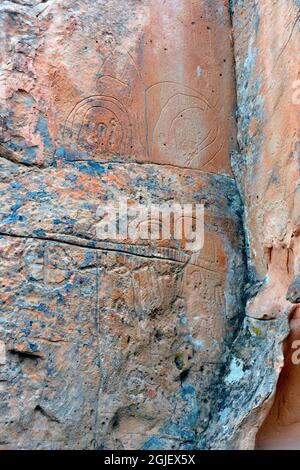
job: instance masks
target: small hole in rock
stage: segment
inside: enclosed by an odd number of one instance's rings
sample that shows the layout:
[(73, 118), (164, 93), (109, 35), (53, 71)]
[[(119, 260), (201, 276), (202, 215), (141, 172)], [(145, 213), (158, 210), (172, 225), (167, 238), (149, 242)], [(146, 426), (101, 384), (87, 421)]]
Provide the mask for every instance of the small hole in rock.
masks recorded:
[(187, 369), (181, 372), (179, 378), (180, 376), (180, 381), (183, 382), (187, 379), (190, 371), (191, 370)]

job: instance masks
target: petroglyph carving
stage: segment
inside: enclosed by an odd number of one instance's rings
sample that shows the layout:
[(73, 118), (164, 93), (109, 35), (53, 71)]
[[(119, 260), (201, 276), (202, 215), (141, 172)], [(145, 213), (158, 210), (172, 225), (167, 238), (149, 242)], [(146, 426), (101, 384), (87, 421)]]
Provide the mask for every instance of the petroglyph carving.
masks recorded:
[[(206, 164), (211, 163), (224, 146), (224, 133), (219, 118), (217, 110), (197, 91), (175, 82), (166, 81), (150, 86), (146, 91), (146, 107), (148, 130), (148, 142), (151, 161), (160, 163), (173, 164), (183, 167), (199, 169), (204, 168)], [(155, 109), (160, 110), (154, 114)]]
[(227, 269), (227, 265), (225, 257), (222, 243), (219, 237), (216, 233), (212, 232), (206, 232), (204, 240), (204, 248), (191, 256), (191, 264), (205, 268), (206, 270), (218, 273), (225, 273)]
[(225, 283), (222, 274), (216, 273), (194, 266), (190, 266), (187, 270), (187, 272), (185, 276), (184, 289), (188, 294), (191, 290), (197, 292), (198, 299), (193, 296), (187, 300), (191, 311), (199, 311), (199, 306), (201, 302), (201, 309), (206, 311), (209, 315), (210, 309), (218, 310), (224, 307), (224, 299), (222, 285)]
[[(159, 280), (154, 268), (152, 267), (146, 267), (133, 273), (133, 284), (135, 296), (134, 295), (135, 303), (135, 308), (138, 315), (152, 314), (158, 309), (162, 308), (163, 302), (164, 293), (162, 291), (162, 287), (159, 283)], [(145, 289), (145, 285), (147, 285), (147, 289)]]
[(122, 94), (128, 102), (131, 97), (131, 90), (137, 85), (137, 81), (143, 82), (141, 72), (130, 51), (120, 51), (116, 49), (105, 59), (97, 74), (97, 88), (101, 93), (109, 86), (114, 86), (114, 95), (118, 94)]
[(77, 104), (69, 115), (66, 122), (64, 132), (64, 145), (71, 147), (72, 150), (78, 149), (96, 153), (99, 152), (103, 154), (113, 154), (124, 153), (128, 145), (131, 141), (130, 124), (129, 117), (127, 111), (123, 105), (118, 99), (111, 96), (99, 95), (95, 95), (84, 99)]
[(144, 117), (144, 107), (142, 106), (138, 109), (132, 110), (132, 103), (135, 95), (143, 96), (143, 88), (142, 77), (131, 53), (127, 51), (114, 50), (104, 61), (96, 76), (96, 82), (97, 94), (88, 97), (77, 103), (67, 118), (63, 134), (64, 145), (72, 151), (83, 151), (93, 158), (99, 154), (104, 157), (110, 155), (119, 156), (131, 154), (135, 150), (139, 152), (143, 149), (142, 153), (146, 154), (145, 134)]
[[(205, 343), (211, 346), (217, 341), (218, 345), (222, 338), (224, 318), (226, 317), (226, 306), (224, 294), (227, 267), (227, 263), (222, 243), (218, 235), (212, 232), (207, 232), (205, 238), (205, 243), (203, 249), (192, 255), (184, 271), (182, 289), (186, 300), (187, 310), (187, 315), (191, 321), (195, 321), (195, 331), (198, 331), (197, 324), (201, 325), (201, 330), (199, 334)], [(219, 325), (218, 330), (214, 330), (215, 324)], [(220, 316), (221, 321), (215, 321)], [(211, 341), (206, 341), (208, 337)]]

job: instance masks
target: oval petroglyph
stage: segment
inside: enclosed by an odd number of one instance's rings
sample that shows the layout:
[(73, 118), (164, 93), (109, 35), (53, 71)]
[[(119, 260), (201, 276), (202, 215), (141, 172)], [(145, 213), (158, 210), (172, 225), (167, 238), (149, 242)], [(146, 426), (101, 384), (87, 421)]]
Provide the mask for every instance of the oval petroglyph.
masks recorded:
[(86, 98), (78, 103), (73, 109), (66, 120), (63, 136), (64, 145), (71, 148), (71, 150), (82, 150), (88, 152), (110, 154), (115, 154), (124, 153), (127, 146), (131, 139), (129, 115), (127, 111), (120, 101), (116, 98), (111, 96), (95, 95)]
[[(224, 145), (224, 133), (216, 109), (209, 104), (205, 97), (195, 90), (175, 82), (160, 82), (146, 89), (146, 100), (148, 113), (147, 117), (148, 129), (148, 142), (151, 161), (169, 164), (176, 164), (181, 167), (200, 169), (212, 161), (222, 149)], [(157, 113), (153, 113), (153, 109), (160, 109)], [(156, 107), (159, 101), (161, 107)]]

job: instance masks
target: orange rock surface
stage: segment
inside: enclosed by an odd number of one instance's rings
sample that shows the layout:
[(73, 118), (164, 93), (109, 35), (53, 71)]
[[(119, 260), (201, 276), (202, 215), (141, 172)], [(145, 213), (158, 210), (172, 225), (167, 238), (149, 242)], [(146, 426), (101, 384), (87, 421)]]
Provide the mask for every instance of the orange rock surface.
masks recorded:
[[(238, 130), (240, 147), (244, 160), (243, 168), (238, 170), (245, 208), (245, 226), (249, 248), (248, 256), (252, 279), (262, 283), (258, 293), (248, 301), (246, 312), (247, 316), (270, 324), (277, 319), (283, 318), (290, 319), (291, 332), (284, 345), (284, 366), (281, 373), (273, 405), (270, 412), (258, 434), (256, 444), (258, 448), (299, 448), (300, 437), (299, 428), (299, 401), (297, 397), (300, 384), (299, 366), (292, 364), (293, 342), (300, 337), (297, 325), (297, 285), (294, 283), (294, 293), (289, 295), (289, 288), (298, 274), (300, 266), (299, 217), (299, 104), (299, 1), (273, 2), (266, 0), (261, 2), (233, 2), (233, 28), (234, 32), (239, 114)], [(270, 407), (275, 396), (265, 396), (262, 419)], [(283, 365), (283, 359), (277, 370), (277, 376)]]
[[(229, 344), (239, 322), (244, 271), (241, 201), (230, 167), (230, 152), (236, 148), (235, 90), (229, 9), (224, 1), (102, 0), (35, 3), (33, 8), (7, 1), (0, 8), (1, 20), (4, 30), (2, 65), (4, 84), (1, 95), (3, 109), (1, 155), (2, 178), (0, 185), (3, 208), (0, 227), (2, 260), (1, 271), (5, 329), (1, 334), (7, 353), (4, 366), (6, 421), (1, 438), (4, 448), (192, 448), (198, 445), (198, 429), (206, 429), (210, 411), (210, 384), (227, 359)], [(116, 205), (122, 196), (130, 207), (139, 204), (205, 204), (205, 240), (203, 249), (189, 250), (184, 239), (151, 240), (128, 236), (122, 241), (116, 239), (111, 231), (105, 240), (97, 238), (99, 224), (106, 210)], [(147, 215), (136, 227), (146, 227), (149, 221)]]
[[(0, 447), (4, 449), (208, 449), (299, 448), (300, 437), (298, 396), (300, 380), (297, 362), (299, 299), (300, 234), (299, 225), (299, 0), (230, 0), (65, 0), (4, 0), (0, 6), (0, 307)], [(204, 205), (204, 245), (191, 250), (185, 229), (177, 239), (174, 231), (186, 219), (195, 226), (195, 212), (170, 216), (171, 237), (143, 236), (150, 225), (160, 231), (163, 221), (151, 215), (131, 216), (125, 236), (120, 240), (111, 224), (104, 238), (99, 237), (99, 227), (123, 199), (129, 208)]]

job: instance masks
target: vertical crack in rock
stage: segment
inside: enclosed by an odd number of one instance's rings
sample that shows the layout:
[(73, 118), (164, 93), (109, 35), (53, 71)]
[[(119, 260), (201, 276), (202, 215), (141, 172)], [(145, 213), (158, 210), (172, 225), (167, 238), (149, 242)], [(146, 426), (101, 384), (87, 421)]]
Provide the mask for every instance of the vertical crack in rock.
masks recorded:
[(99, 410), (101, 395), (100, 397), (101, 387), (101, 369), (100, 344), (100, 321), (99, 314), (100, 316), (99, 305), (99, 256), (96, 252), (96, 286), (95, 284), (96, 292), (96, 299), (94, 312), (95, 320), (95, 326), (97, 338), (97, 353), (98, 375), (99, 373), (97, 392), (97, 397), (96, 410), (94, 410), (95, 416), (93, 445), (97, 448), (98, 444), (97, 443), (97, 437), (98, 437), (97, 433), (99, 426)]
[[(299, 105), (296, 88), (299, 71), (298, 65), (289, 59), (296, 56), (299, 39), (299, 11), (294, 2), (278, 2), (275, 6), (267, 1), (258, 3), (232, 0), (230, 4), (235, 50), (235, 60), (238, 110), (237, 114), (239, 150), (233, 157), (233, 169), (243, 199), (249, 284), (245, 290), (248, 297), (245, 320), (231, 351), (231, 359), (226, 370), (215, 417), (204, 444), (211, 448), (253, 449), (255, 445), (260, 448), (294, 448), (298, 446), (297, 412), (298, 408), (296, 396), (299, 378), (297, 366), (297, 300), (297, 278), (299, 271), (299, 175), (298, 171), (299, 143)], [(272, 33), (276, 30), (276, 39)]]

